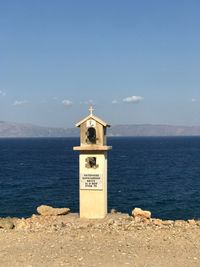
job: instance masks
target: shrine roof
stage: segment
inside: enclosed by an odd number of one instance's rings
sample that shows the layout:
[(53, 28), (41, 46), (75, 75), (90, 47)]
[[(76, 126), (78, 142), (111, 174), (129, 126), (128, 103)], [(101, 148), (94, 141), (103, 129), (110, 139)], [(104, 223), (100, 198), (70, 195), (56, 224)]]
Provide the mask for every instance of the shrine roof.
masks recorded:
[(84, 123), (86, 121), (92, 119), (99, 123), (105, 127), (109, 127), (111, 126), (104, 121), (92, 114), (90, 114), (85, 118), (81, 120), (81, 121), (76, 124), (76, 127), (80, 127), (80, 125)]

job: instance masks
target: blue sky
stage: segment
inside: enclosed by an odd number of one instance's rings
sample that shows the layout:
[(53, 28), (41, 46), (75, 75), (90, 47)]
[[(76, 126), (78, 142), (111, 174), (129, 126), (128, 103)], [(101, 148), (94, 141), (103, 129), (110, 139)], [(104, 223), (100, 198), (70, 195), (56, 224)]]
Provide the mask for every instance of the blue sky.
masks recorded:
[(47, 126), (64, 127), (72, 127), (75, 123), (88, 114), (88, 106), (93, 103), (95, 107), (95, 114), (113, 124), (138, 124), (149, 123), (183, 125), (200, 125), (200, 2), (196, 0), (150, 0), (120, 0), (57, 0), (23, 0), (1, 0), (0, 5), (0, 120), (31, 123)]

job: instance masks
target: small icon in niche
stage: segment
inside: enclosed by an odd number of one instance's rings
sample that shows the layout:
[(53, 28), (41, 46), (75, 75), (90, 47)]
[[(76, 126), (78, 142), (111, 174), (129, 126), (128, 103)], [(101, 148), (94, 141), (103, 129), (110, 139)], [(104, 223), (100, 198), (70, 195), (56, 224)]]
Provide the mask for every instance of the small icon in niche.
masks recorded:
[(96, 164), (96, 157), (87, 157), (85, 161), (86, 161), (85, 167), (86, 166), (88, 168), (98, 168), (99, 165)]
[(89, 127), (86, 133), (87, 138), (86, 141), (88, 144), (96, 144), (96, 129), (92, 127)]

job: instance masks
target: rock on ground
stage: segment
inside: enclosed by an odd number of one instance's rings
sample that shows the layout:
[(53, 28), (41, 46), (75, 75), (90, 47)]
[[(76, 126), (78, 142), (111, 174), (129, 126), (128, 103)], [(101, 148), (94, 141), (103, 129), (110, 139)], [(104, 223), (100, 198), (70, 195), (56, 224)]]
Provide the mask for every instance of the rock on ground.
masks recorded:
[(44, 205), (40, 205), (42, 206), (37, 207), (37, 211), (40, 215), (47, 216), (51, 216), (66, 215), (68, 212), (69, 214), (70, 209), (68, 208), (54, 208), (50, 206)]
[(151, 218), (151, 212), (149, 211), (143, 210), (139, 208), (135, 208), (134, 210), (133, 208), (132, 215), (135, 217), (137, 217), (149, 219)]
[(14, 224), (10, 219), (2, 218), (4, 219), (0, 219), (0, 228), (7, 229), (7, 230), (12, 229), (14, 228)]

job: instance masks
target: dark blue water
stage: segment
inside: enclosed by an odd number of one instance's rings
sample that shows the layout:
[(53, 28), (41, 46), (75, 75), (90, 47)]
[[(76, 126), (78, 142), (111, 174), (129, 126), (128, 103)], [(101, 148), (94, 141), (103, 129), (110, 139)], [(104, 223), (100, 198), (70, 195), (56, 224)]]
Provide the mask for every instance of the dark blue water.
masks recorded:
[[(200, 137), (175, 137), (165, 138), (109, 138), (108, 143), (114, 147), (109, 153), (108, 186), (108, 195), (109, 209), (114, 208), (120, 211), (130, 213), (134, 207), (140, 207), (152, 211), (154, 217), (159, 217), (165, 219), (177, 219), (200, 218)], [(79, 139), (75, 138), (60, 138), (56, 139), (0, 139), (0, 217), (9, 216), (29, 216), (35, 213), (36, 207), (42, 204), (63, 207), (69, 207), (74, 212), (78, 212), (79, 195), (78, 194), (78, 153), (73, 151), (72, 147), (79, 144)]]

